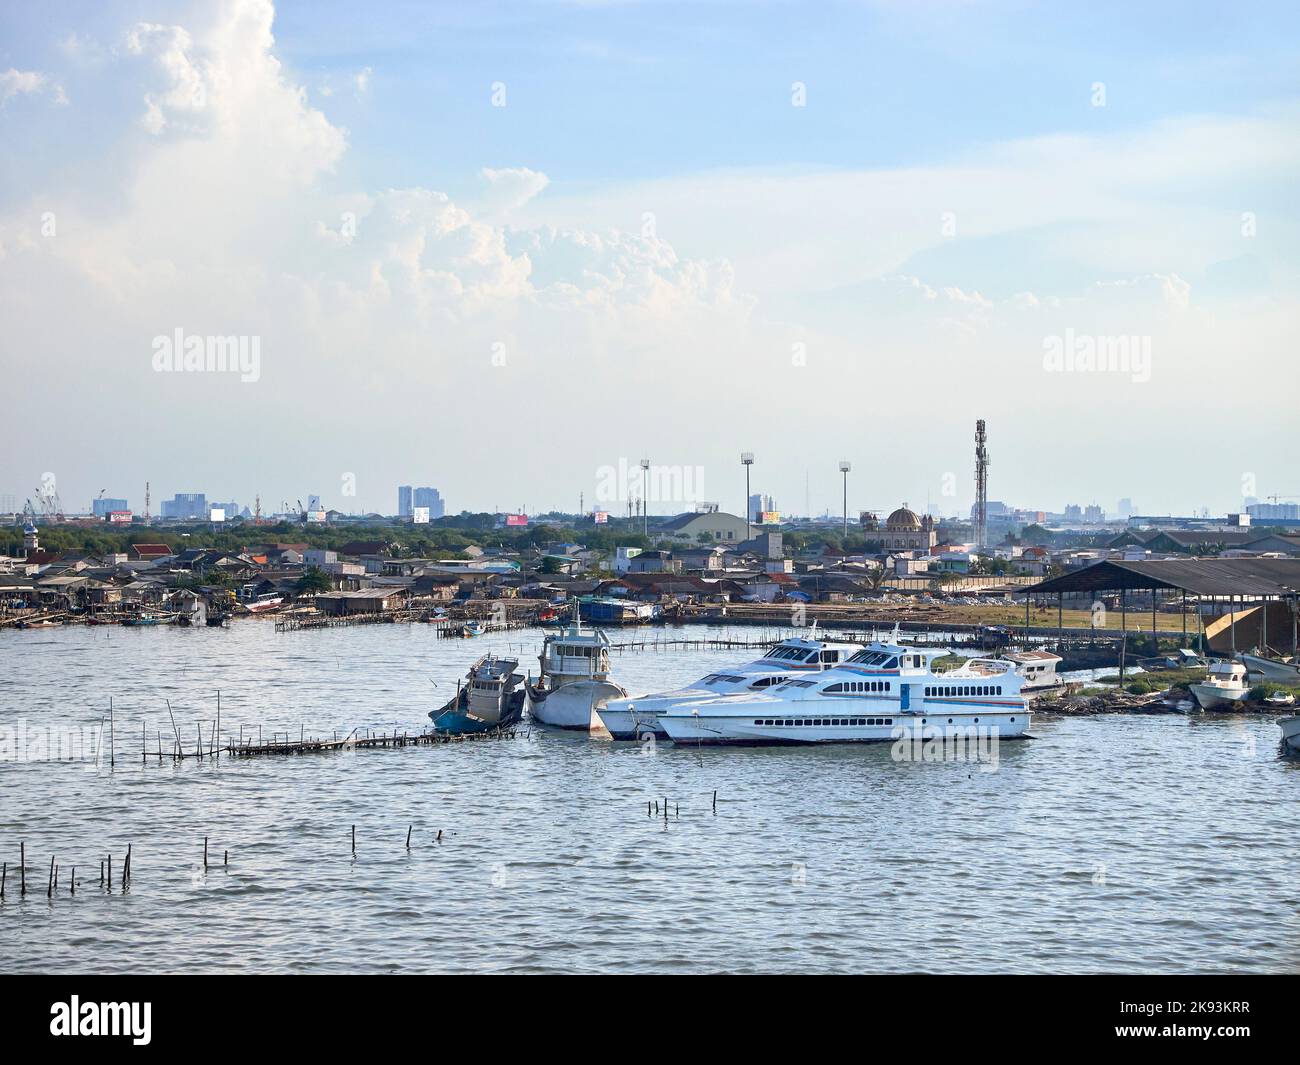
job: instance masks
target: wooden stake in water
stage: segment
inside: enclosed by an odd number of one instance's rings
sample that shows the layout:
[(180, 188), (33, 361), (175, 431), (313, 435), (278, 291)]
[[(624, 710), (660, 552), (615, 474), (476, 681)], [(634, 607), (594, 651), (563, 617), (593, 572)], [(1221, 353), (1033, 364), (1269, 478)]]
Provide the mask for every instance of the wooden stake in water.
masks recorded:
[(410, 848), (411, 833), (412, 831), (413, 825), (408, 825), (408, 833), (406, 839), (406, 849), (409, 850)]
[(115, 765), (115, 741), (113, 705), (113, 698), (110, 697), (110, 769)]
[(54, 859), (52, 855), (50, 862), (49, 877), (47, 887), (47, 897), (52, 897), (54, 878)]
[(208, 837), (204, 837), (203, 866), (206, 871), (208, 867)]

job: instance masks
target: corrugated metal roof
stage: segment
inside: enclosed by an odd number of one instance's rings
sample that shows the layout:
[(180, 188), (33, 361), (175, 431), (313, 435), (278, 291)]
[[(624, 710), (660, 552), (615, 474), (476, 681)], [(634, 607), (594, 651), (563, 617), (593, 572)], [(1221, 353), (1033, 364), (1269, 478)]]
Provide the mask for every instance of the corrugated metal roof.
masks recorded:
[(1105, 561), (1028, 586), (1025, 590), (1032, 594), (1062, 593), (1130, 589), (1167, 588), (1198, 595), (1294, 595), (1300, 587), (1300, 559), (1259, 558), (1207, 559), (1140, 561)]

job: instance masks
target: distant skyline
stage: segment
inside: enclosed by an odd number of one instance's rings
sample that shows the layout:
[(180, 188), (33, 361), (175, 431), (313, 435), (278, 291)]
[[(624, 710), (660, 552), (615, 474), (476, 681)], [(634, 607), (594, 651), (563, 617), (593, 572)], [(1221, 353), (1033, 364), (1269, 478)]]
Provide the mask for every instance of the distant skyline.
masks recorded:
[[(0, 366), (6, 398), (0, 493), (23, 501), (51, 473), (67, 509), (85, 510), (102, 488), (141, 513), (146, 479), (156, 502), (183, 491), (272, 508), (319, 493), (326, 508), (393, 513), (398, 484), (437, 485), (452, 512), (603, 506), (619, 514), (642, 457), (733, 514), (746, 505), (740, 451), (757, 453), (751, 486), (787, 512), (840, 511), (839, 459), (850, 460), (849, 511), (911, 506), (965, 514), (973, 501), (974, 420), (988, 419), (991, 499), (1053, 510), (1132, 497), (1141, 513), (1231, 512), (1246, 498), (1295, 500), (1300, 314), (1300, 9), (1291, 4), (1126, 4), (717, 2), (404, 4), (119, 1), (0, 8)], [(691, 508), (684, 492), (649, 505), (655, 515)]]

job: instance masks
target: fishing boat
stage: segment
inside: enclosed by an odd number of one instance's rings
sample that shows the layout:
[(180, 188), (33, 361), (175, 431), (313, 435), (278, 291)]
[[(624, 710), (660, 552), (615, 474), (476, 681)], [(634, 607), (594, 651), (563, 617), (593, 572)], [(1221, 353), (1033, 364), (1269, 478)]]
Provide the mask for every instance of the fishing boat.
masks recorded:
[(251, 613), (260, 613), (274, 610), (283, 604), (283, 597), (272, 593), (257, 597), (253, 602), (246, 604), (246, 609)]
[(205, 624), (209, 627), (223, 627), (227, 625), (229, 614), (224, 612), (209, 610), (205, 617)]
[(163, 623), (164, 619), (154, 614), (141, 614), (139, 615), (134, 615), (123, 618), (121, 624), (129, 627), (152, 626)]
[(675, 744), (752, 745), (892, 742), (904, 737), (933, 738), (978, 736), (1001, 739), (1019, 738), (1027, 734), (1031, 719), (1027, 700), (1021, 693), (1025, 680), (1006, 659), (978, 658), (967, 660), (958, 670), (934, 672), (932, 662), (946, 652), (909, 647), (891, 642), (874, 642), (838, 666), (807, 676), (792, 677), (762, 692), (684, 702), (661, 713), (658, 720)]
[(1039, 650), (1016, 652), (1006, 652), (999, 657), (1014, 664), (1017, 671), (1025, 680), (1022, 690), (1026, 692), (1050, 689), (1060, 686), (1063, 682), (1056, 672), (1058, 664), (1062, 661), (1062, 657), (1051, 652)]
[(526, 689), (519, 687), (525, 678), (516, 672), (519, 660), (486, 655), (474, 663), (458, 686), (456, 695), (441, 707), (428, 713), (435, 731), (455, 735), (479, 733), (503, 729), (518, 723), (522, 717), (526, 700)]
[(1237, 661), (1245, 666), (1248, 674), (1255, 674), (1270, 682), (1283, 683), (1300, 686), (1300, 666), (1290, 659), (1272, 658), (1252, 654), (1240, 653), (1235, 656)]
[(1238, 662), (1218, 661), (1211, 663), (1205, 680), (1189, 686), (1191, 693), (1201, 707), (1208, 710), (1223, 705), (1243, 701), (1249, 690), (1246, 667)]
[(481, 636), (487, 631), (485, 626), (482, 622), (474, 621), (470, 621), (461, 626), (460, 634), (464, 638), (471, 638)]
[(1300, 716), (1286, 716), (1278, 719), (1278, 724), (1281, 729), (1284, 742), (1288, 749), (1294, 751), (1300, 751)]
[(599, 712), (602, 722), (615, 740), (633, 740), (652, 734), (665, 739), (667, 734), (659, 723), (659, 714), (672, 707), (688, 702), (726, 695), (738, 695), (765, 690), (789, 678), (832, 668), (849, 658), (862, 645), (834, 643), (817, 639), (815, 623), (808, 636), (787, 638), (767, 648), (759, 658), (731, 669), (712, 672), (682, 688), (638, 697), (612, 700)]
[(602, 630), (597, 629), (584, 633), (577, 612), (563, 633), (546, 635), (539, 659), (540, 675), (537, 685), (526, 682), (531, 715), (539, 722), (561, 728), (587, 731), (604, 729), (599, 713), (611, 699), (627, 698), (627, 690), (610, 680), (609, 640)]

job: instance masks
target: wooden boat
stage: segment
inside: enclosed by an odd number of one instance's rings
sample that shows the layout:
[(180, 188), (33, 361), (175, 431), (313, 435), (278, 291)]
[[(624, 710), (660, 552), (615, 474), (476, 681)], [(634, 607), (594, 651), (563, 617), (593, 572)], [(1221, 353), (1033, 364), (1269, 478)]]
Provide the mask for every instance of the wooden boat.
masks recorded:
[(473, 734), (508, 728), (522, 720), (527, 691), (520, 686), (525, 677), (515, 672), (519, 660), (488, 655), (481, 658), (470, 667), (455, 696), (440, 708), (428, 713), (435, 731), (455, 735)]
[(152, 614), (141, 614), (127, 617), (122, 620), (122, 625), (133, 627), (150, 626), (162, 624), (164, 619)]

